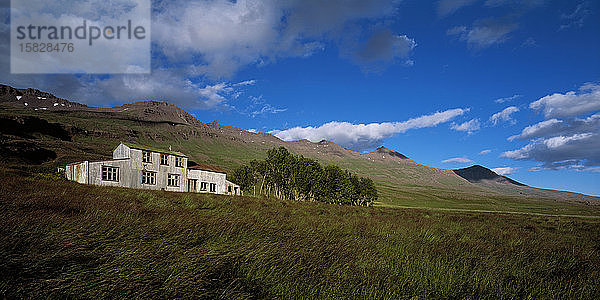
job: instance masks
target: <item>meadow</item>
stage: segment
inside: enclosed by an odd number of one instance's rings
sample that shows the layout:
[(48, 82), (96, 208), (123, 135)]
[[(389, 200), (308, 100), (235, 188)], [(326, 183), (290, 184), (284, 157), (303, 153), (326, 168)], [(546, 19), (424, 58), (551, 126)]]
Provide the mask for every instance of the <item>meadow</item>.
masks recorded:
[(484, 213), (346, 206), (312, 202), (285, 201), (276, 199), (149, 191), (79, 185), (56, 176), (29, 170), (0, 169), (0, 298), (176, 298), (258, 299), (269, 298), (359, 298), (382, 299), (422, 298), (554, 298), (599, 299), (600, 293), (600, 219), (519, 214)]

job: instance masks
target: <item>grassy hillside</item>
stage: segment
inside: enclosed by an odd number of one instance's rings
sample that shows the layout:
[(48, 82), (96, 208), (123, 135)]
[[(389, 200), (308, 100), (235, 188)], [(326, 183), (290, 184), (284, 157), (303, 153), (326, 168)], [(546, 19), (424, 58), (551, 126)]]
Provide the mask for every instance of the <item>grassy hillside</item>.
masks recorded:
[(137, 190), (80, 185), (47, 175), (0, 169), (0, 211), (0, 298), (140, 297), (148, 298), (384, 298), (557, 298), (596, 299), (600, 296), (600, 220), (596, 218), (576, 218), (395, 209), (354, 207), (253, 198)]
[[(9, 134), (2, 135), (2, 143), (7, 144), (19, 142), (30, 143), (55, 152), (57, 157), (44, 163), (39, 167), (51, 170), (70, 162), (85, 160), (100, 160), (110, 158), (113, 149), (122, 140), (162, 148), (170, 146), (175, 150), (188, 154), (192, 160), (204, 163), (214, 164), (229, 170), (257, 158), (264, 158), (267, 150), (276, 146), (285, 146), (292, 152), (316, 159), (325, 164), (336, 164), (362, 176), (367, 176), (374, 180), (380, 193), (380, 201), (377, 205), (392, 207), (414, 207), (446, 209), (523, 212), (559, 215), (600, 215), (600, 202), (598, 198), (571, 193), (551, 191), (518, 186), (494, 184), (490, 185), (470, 183), (451, 171), (426, 167), (410, 160), (397, 157), (387, 152), (360, 153), (348, 150), (329, 142), (313, 143), (306, 141), (284, 142), (270, 135), (252, 133), (236, 128), (213, 123), (205, 124), (186, 124), (132, 117), (130, 112), (126, 114), (115, 111), (38, 111), (5, 106), (0, 112), (0, 117), (5, 119), (30, 117), (58, 124), (63, 127), (70, 140), (61, 139), (61, 134), (51, 135), (34, 131), (28, 136)], [(7, 163), (23, 166), (24, 162), (14, 161), (0, 155)]]

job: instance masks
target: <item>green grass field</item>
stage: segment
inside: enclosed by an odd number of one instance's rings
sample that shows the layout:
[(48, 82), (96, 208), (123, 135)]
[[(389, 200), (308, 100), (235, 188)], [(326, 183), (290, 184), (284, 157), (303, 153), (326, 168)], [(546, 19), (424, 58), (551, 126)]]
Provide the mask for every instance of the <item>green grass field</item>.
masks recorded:
[(545, 298), (598, 299), (600, 295), (600, 220), (596, 218), (579, 218), (512, 214), (461, 212), (373, 207), (369, 208), (251, 198), (85, 186), (63, 180), (55, 176), (0, 168), (0, 298), (224, 298), (282, 298), (286, 299), (341, 298), (397, 299), (406, 298)]

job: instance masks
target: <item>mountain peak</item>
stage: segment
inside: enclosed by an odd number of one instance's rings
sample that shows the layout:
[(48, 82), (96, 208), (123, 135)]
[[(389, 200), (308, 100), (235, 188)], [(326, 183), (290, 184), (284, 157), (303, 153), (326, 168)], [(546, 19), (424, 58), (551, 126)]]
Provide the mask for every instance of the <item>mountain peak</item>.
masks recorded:
[(383, 146), (381, 146), (371, 153), (387, 155), (403, 159), (409, 159), (406, 156), (398, 152), (387, 148)]
[(484, 167), (480, 165), (474, 165), (469, 167), (453, 170), (454, 173), (472, 183), (477, 183), (483, 181), (494, 181), (498, 183), (519, 185), (520, 186), (525, 186), (524, 184), (520, 183), (509, 178), (508, 177), (499, 175), (488, 168)]
[(186, 124), (195, 125), (200, 123), (196, 118), (174, 104), (164, 101), (153, 101), (140, 101), (126, 104), (108, 109), (117, 112), (121, 112), (142, 120), (157, 122), (167, 122), (177, 124)]

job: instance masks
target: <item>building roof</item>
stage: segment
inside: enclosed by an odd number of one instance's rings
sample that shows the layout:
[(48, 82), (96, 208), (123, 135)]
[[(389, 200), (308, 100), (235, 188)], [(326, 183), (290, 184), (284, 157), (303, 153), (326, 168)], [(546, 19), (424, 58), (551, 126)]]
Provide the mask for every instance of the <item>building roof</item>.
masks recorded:
[(208, 171), (227, 174), (226, 173), (226, 171), (225, 171), (219, 167), (211, 165), (205, 164), (199, 164), (188, 166), (188, 169), (191, 169)]
[(180, 152), (174, 151), (165, 150), (152, 147), (135, 144), (127, 142), (123, 142), (121, 143), (130, 148), (143, 150), (148, 151), (161, 153), (166, 154), (175, 155), (173, 156), (187, 157), (186, 155)]

